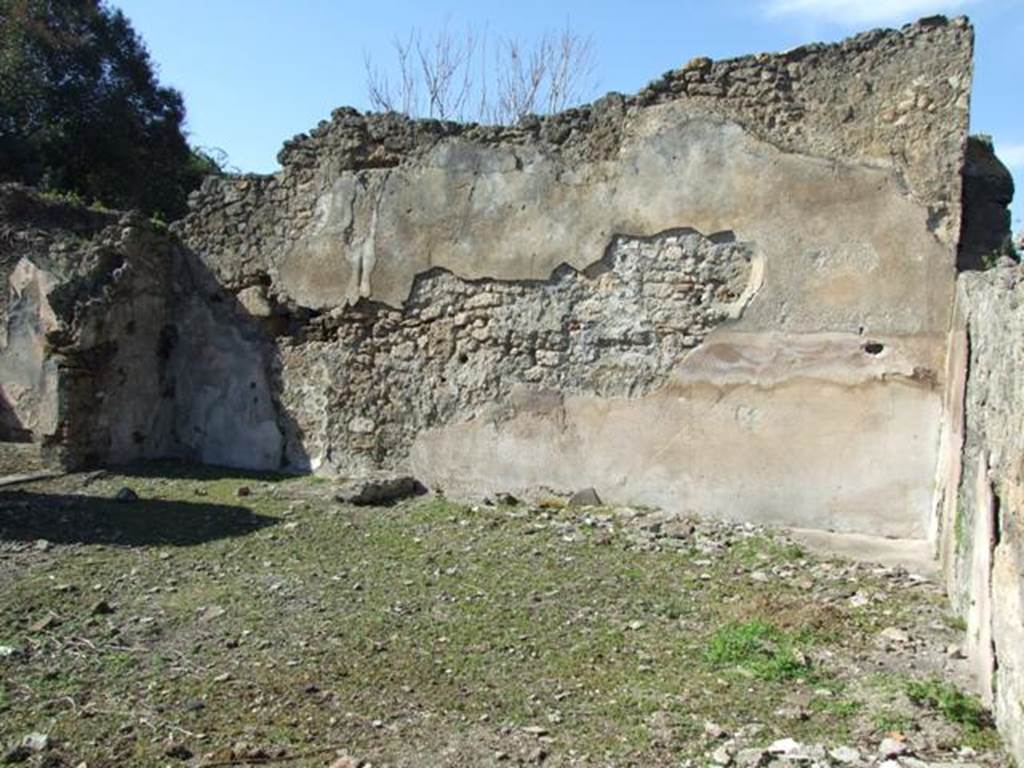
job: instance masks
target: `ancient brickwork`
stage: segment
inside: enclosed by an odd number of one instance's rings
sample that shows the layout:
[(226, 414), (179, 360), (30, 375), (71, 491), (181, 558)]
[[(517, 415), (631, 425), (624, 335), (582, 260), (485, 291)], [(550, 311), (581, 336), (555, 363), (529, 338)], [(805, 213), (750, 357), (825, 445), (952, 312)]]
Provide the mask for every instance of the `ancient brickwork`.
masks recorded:
[(367, 301), (344, 313), (325, 313), (310, 321), (300, 336), (282, 349), (283, 402), (304, 435), (346, 435), (344, 441), (301, 444), (292, 440), (290, 462), (301, 467), (306, 458), (316, 466), (344, 473), (400, 464), (420, 431), (507, 402), (515, 386), (524, 384), (562, 394), (585, 392), (607, 397), (640, 396), (663, 384), (668, 373), (721, 322), (740, 313), (753, 271), (748, 248), (725, 235), (710, 239), (691, 231), (669, 233), (649, 239), (615, 238), (606, 255), (581, 273), (567, 266), (543, 281), (467, 281), (441, 269), (419, 277), (402, 311)]

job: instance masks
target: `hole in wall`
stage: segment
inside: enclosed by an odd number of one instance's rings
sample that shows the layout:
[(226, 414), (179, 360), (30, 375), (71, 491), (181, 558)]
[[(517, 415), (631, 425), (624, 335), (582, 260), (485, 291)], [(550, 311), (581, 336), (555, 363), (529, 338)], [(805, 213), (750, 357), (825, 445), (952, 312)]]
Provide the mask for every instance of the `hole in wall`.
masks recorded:
[(991, 509), (992, 517), (992, 529), (993, 533), (991, 545), (993, 551), (1001, 544), (1002, 536), (1001, 520), (1002, 510), (1002, 501), (997, 487), (994, 483), (990, 484), (992, 499), (992, 505)]
[(863, 350), (868, 354), (877, 356), (883, 353), (886, 347), (881, 342), (869, 341), (862, 345)]

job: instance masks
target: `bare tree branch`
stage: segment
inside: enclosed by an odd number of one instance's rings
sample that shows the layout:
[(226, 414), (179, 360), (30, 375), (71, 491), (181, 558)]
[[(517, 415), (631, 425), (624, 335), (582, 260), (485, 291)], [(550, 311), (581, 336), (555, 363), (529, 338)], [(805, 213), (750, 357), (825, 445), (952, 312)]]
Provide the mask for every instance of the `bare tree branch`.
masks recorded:
[(532, 45), (513, 38), (499, 38), (493, 47), (487, 28), (480, 35), (467, 27), (463, 35), (455, 35), (446, 23), (433, 37), (427, 38), (415, 27), (404, 40), (396, 37), (392, 44), (399, 83), (395, 92), (386, 72), (377, 67), (369, 53), (363, 53), (369, 102), (374, 110), (401, 112), (410, 116), (506, 123), (518, 121), (530, 113), (557, 113), (593, 92), (594, 52), (591, 38), (579, 36), (568, 24), (558, 33), (546, 33)]

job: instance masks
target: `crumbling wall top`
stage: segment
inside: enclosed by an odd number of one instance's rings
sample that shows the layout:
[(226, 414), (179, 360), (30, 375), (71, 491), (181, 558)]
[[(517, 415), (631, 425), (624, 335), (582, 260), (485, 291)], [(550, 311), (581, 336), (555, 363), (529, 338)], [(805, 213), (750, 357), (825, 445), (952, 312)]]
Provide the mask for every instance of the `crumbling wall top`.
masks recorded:
[(591, 103), (549, 116), (529, 116), (515, 125), (486, 125), (435, 120), (413, 120), (398, 114), (361, 113), (350, 107), (339, 108), (312, 130), (286, 141), (277, 158), (285, 172), (302, 176), (329, 166), (336, 171), (385, 168), (423, 159), (440, 140), (456, 137), (482, 145), (533, 146), (573, 161), (590, 161), (614, 157), (625, 126), (641, 109), (677, 101), (689, 112), (724, 117), (783, 150), (836, 159), (856, 158), (898, 165), (917, 196), (945, 216), (944, 208), (958, 201), (959, 191), (949, 189), (950, 180), (959, 177), (958, 163), (966, 136), (972, 70), (973, 30), (965, 16), (949, 19), (938, 15), (895, 29), (875, 29), (833, 44), (812, 43), (781, 53), (764, 53), (716, 61), (701, 57), (664, 74), (633, 95), (610, 93)]

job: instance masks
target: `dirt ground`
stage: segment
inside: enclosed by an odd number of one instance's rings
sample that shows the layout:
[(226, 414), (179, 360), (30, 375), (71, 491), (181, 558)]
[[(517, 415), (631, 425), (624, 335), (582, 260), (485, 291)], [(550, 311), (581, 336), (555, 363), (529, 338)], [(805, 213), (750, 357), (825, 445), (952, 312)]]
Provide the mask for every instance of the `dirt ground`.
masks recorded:
[[(160, 463), (126, 472), (80, 474), (0, 488), (0, 763), (34, 766), (192, 766), (280, 764), (290, 766), (786, 766), (1009, 766), (986, 712), (967, 691), (961, 623), (949, 613), (939, 586), (903, 570), (812, 556), (779, 534), (749, 526), (667, 520), (654, 510), (569, 507), (556, 496), (531, 505), (506, 498), (463, 506), (429, 494), (387, 507), (353, 507), (335, 501), (336, 486), (322, 479), (255, 476)], [(126, 487), (138, 498), (117, 500)]]

